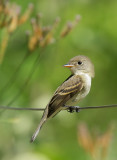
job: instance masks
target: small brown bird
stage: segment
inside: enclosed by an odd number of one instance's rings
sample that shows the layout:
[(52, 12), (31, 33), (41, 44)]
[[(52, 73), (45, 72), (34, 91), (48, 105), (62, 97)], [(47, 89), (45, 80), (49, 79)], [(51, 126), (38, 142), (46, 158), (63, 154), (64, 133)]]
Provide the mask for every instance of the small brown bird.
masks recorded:
[[(40, 122), (39, 125), (36, 130), (31, 139), (31, 142), (33, 142), (36, 138), (43, 124), (49, 119), (53, 117), (59, 112), (62, 110), (66, 109), (70, 109), (71, 113), (72, 111), (72, 107), (69, 106), (74, 105), (82, 99), (89, 93), (91, 85), (91, 78), (95, 77), (94, 76), (94, 66), (89, 58), (85, 56), (81, 55), (80, 55), (71, 59), (67, 64), (63, 66), (66, 67), (70, 68), (70, 69), (72, 73), (57, 89), (52, 97), (50, 101), (47, 105)], [(78, 112), (78, 109), (77, 110)]]

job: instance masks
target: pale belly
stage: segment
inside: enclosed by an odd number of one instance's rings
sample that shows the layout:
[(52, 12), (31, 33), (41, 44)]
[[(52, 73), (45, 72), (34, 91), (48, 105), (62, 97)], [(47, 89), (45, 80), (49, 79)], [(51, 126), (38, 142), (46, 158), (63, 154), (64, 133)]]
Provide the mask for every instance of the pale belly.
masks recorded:
[(66, 105), (71, 106), (71, 105), (74, 106), (75, 105), (84, 98), (86, 97), (90, 90), (91, 86), (91, 77), (88, 76), (88, 75), (84, 75), (86, 76), (83, 76), (83, 79), (87, 80), (85, 82), (87, 83), (85, 83), (83, 88), (80, 92), (80, 93), (77, 94), (69, 100), (66, 104)]
[(90, 90), (90, 87), (88, 90), (84, 90), (80, 93), (76, 95), (67, 102), (66, 105), (70, 106), (74, 106), (74, 105), (78, 104), (78, 102), (82, 100), (82, 99), (86, 97)]

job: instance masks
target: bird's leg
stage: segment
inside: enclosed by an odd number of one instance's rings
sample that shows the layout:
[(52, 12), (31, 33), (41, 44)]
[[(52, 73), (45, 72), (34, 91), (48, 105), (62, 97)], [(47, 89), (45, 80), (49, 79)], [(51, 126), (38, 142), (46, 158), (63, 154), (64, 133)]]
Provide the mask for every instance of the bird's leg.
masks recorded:
[(69, 106), (68, 110), (67, 111), (71, 113), (73, 113), (75, 109), (74, 106)]
[(68, 112), (73, 113), (75, 110), (78, 114), (80, 111), (79, 107), (80, 108), (81, 107), (77, 106), (69, 106), (68, 111)]
[(77, 113), (81, 111), (80, 110), (79, 108), (81, 107), (77, 106), (63, 106), (68, 109), (66, 110), (71, 113), (73, 113), (75, 110)]

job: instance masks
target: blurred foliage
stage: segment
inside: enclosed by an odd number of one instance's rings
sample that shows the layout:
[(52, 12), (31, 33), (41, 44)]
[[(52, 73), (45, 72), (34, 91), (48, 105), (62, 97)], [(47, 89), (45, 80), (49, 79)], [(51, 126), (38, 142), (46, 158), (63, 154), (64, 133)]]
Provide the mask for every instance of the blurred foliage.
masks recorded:
[[(117, 62), (117, 22), (116, 18), (117, 12), (117, 1), (113, 0), (69, 0), (65, 1), (49, 0), (33, 0), (33, 10), (29, 6), (29, 1), (14, 0), (8, 1), (2, 0), (0, 3), (10, 3), (10, 8), (13, 14), (7, 13), (1, 15), (1, 6), (0, 9), (0, 58), (1, 63), (0, 68), (0, 105), (6, 106), (10, 104), (15, 107), (17, 106), (24, 107), (45, 107), (56, 88), (71, 74), (67, 69), (62, 68), (62, 65), (66, 64), (69, 59), (77, 55), (82, 54), (88, 56), (93, 62), (95, 66), (95, 77), (92, 81), (92, 87), (90, 93), (83, 101), (78, 104), (81, 106), (93, 106), (109, 104), (117, 104), (117, 97), (116, 88), (117, 76), (116, 72)], [(79, 137), (80, 130), (77, 131), (76, 127), (81, 125), (80, 121), (84, 121), (88, 129), (88, 133), (95, 127), (95, 131), (99, 130), (101, 135), (113, 134), (109, 142), (104, 146), (108, 146), (106, 160), (115, 160), (117, 156), (116, 150), (117, 146), (117, 138), (116, 121), (117, 123), (116, 108), (111, 109), (89, 110), (78, 113), (71, 114), (65, 111), (60, 112), (57, 116), (46, 123), (36, 141), (32, 144), (29, 143), (30, 138), (41, 117), (42, 113), (38, 112), (24, 111), (0, 111), (0, 159), (3, 160), (21, 160), (25, 159), (34, 160), (54, 160), (65, 159), (69, 160), (74, 159), (87, 160), (91, 159), (90, 154), (85, 150), (81, 144), (81, 137), (77, 142), (77, 134)], [(34, 35), (38, 37), (36, 32), (34, 32), (35, 18), (39, 13), (42, 13), (40, 24), (40, 26), (46, 26), (47, 31), (44, 35), (44, 41), (46, 38), (47, 33), (51, 33), (48, 41), (46, 41), (46, 47), (36, 47), (34, 42), (34, 50), (29, 47), (32, 42), (30, 38)], [(75, 16), (80, 14), (82, 18), (81, 20), (65, 38), (59, 38), (62, 33), (66, 33), (70, 31), (75, 21)], [(56, 28), (51, 30), (50, 24), (54, 26), (55, 18), (59, 16), (61, 20)], [(18, 16), (13, 30), (9, 33), (9, 27), (14, 17)], [(14, 6), (20, 6), (20, 11), (17, 16)], [(114, 133), (109, 127), (110, 122), (115, 125)], [(29, 15), (26, 19), (19, 23), (24, 15)], [(10, 103), (17, 94), (14, 103)], [(100, 145), (103, 147), (104, 142), (100, 141)], [(5, 23), (1, 26), (3, 19)], [(49, 42), (54, 42), (54, 43), (47, 45)], [(29, 36), (25, 36), (27, 32)], [(96, 143), (95, 139), (92, 143)], [(11, 79), (10, 83), (7, 82)], [(68, 22), (70, 20), (73, 22)]]
[(107, 156), (108, 158), (108, 151), (111, 143), (110, 143), (112, 140), (114, 128), (114, 126), (112, 122), (111, 124), (107, 131), (102, 135), (100, 135), (99, 131), (98, 131), (95, 129), (93, 129), (93, 134), (91, 134), (87, 127), (88, 126), (84, 123), (80, 123), (78, 127), (78, 141), (81, 146), (82, 146), (86, 153), (87, 152), (88, 152), (93, 160), (97, 160), (101, 159), (102, 160), (106, 159)]

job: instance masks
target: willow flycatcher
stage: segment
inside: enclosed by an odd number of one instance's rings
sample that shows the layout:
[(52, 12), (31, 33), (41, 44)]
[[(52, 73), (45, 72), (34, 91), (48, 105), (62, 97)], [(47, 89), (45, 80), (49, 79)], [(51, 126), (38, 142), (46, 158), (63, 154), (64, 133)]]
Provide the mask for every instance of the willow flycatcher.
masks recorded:
[(67, 108), (71, 111), (72, 107), (69, 106), (74, 105), (82, 99), (89, 93), (91, 85), (91, 78), (95, 77), (94, 76), (94, 66), (89, 58), (85, 56), (81, 55), (80, 55), (71, 59), (67, 64), (63, 66), (66, 67), (70, 68), (70, 69), (72, 73), (57, 89), (52, 97), (50, 101), (47, 105), (40, 122), (36, 130), (31, 139), (31, 142), (33, 142), (37, 136), (42, 126), (46, 121), (54, 116), (59, 112)]

